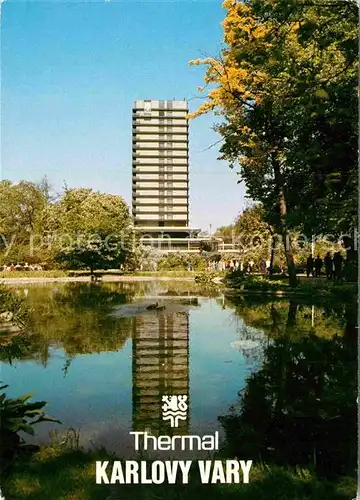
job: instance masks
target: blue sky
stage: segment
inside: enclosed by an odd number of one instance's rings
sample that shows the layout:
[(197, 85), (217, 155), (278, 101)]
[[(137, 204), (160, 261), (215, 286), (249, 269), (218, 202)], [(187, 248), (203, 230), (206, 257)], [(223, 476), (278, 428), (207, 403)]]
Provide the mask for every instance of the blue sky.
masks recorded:
[[(205, 55), (216, 55), (221, 48), (222, 34), (221, 22), (225, 12), (218, 1), (136, 2), (24, 2), (9, 0), (2, 4), (1, 106), (2, 110), (1, 179), (38, 181), (46, 174), (57, 192), (65, 182), (70, 187), (86, 186), (98, 190), (122, 195), (130, 205), (131, 201), (131, 113), (133, 101), (137, 99), (189, 99), (192, 111), (203, 101), (196, 99), (197, 87), (203, 83), (204, 67), (189, 67), (188, 61)], [(217, 160), (219, 144), (209, 149), (220, 137), (210, 129), (214, 121), (213, 116), (205, 116), (190, 122), (190, 222), (193, 227), (212, 228), (231, 223), (244, 206), (244, 187), (237, 184), (237, 176), (226, 163)]]

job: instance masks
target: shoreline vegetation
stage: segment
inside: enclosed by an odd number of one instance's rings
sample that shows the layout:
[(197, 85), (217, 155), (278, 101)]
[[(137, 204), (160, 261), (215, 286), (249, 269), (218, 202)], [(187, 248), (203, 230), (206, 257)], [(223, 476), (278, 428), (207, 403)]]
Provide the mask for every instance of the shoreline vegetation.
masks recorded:
[[(151, 499), (166, 500), (170, 498), (193, 500), (205, 494), (210, 499), (226, 498), (230, 500), (286, 500), (290, 498), (298, 500), (316, 499), (321, 500), (347, 500), (356, 496), (356, 477), (344, 476), (334, 481), (322, 478), (308, 468), (278, 466), (257, 462), (251, 467), (249, 484), (202, 484), (191, 468), (189, 484), (165, 484), (161, 486), (136, 484), (124, 485), (96, 485), (96, 461), (110, 461), (119, 460), (118, 456), (103, 449), (83, 451), (76, 442), (70, 443), (65, 439), (65, 446), (58, 443), (43, 446), (31, 456), (25, 457), (19, 460), (9, 476), (2, 481), (2, 492), (7, 500), (47, 500), (51, 498), (68, 500), (84, 498), (101, 500), (132, 499), (135, 495), (143, 499)], [(225, 459), (221, 454), (211, 459)]]

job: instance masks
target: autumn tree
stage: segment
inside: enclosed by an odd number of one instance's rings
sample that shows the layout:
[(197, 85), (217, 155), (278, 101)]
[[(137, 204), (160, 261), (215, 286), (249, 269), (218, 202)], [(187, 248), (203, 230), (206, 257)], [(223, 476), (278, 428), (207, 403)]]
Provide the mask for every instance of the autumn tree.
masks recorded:
[[(245, 181), (250, 198), (263, 204), (265, 217), (282, 237), (291, 286), (297, 285), (290, 230), (302, 226), (309, 232), (324, 224), (329, 213), (329, 201), (335, 196), (338, 209), (346, 199), (354, 214), (354, 197), (350, 195), (354, 181), (354, 127), (357, 122), (356, 105), (349, 109), (347, 104), (356, 102), (357, 61), (357, 8), (354, 2), (326, 2), (287, 0), (252, 0), (238, 1), (226, 0), (223, 4), (227, 14), (223, 23), (225, 45), (219, 57), (195, 60), (190, 64), (206, 64), (206, 70), (204, 91), (209, 88), (206, 100), (191, 117), (213, 111), (223, 119), (216, 127), (223, 139), (221, 158), (229, 161), (231, 167), (238, 166), (240, 179)], [(347, 133), (349, 138), (343, 143), (342, 139)]]

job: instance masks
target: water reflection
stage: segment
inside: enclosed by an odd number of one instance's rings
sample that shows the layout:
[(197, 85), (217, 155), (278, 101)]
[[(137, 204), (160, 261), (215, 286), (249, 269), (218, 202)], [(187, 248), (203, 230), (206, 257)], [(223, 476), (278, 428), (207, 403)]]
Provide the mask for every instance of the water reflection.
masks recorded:
[(184, 311), (175, 313), (153, 313), (135, 318), (132, 347), (133, 345), (133, 430), (148, 431), (155, 435), (166, 434), (187, 434), (189, 427), (189, 412), (187, 420), (180, 420), (178, 428), (172, 429), (169, 422), (162, 419), (162, 395), (182, 395), (187, 396), (189, 406), (189, 311)]
[[(2, 350), (3, 378), (15, 396), (35, 390), (37, 399), (49, 401), (49, 413), (63, 421), (65, 426), (80, 428), (81, 445), (104, 445), (111, 450), (126, 454), (134, 444), (126, 442), (131, 430), (150, 431), (154, 434), (188, 433), (201, 435), (224, 429), (229, 456), (241, 456), (279, 463), (310, 464), (322, 473), (335, 474), (351, 471), (355, 464), (357, 338), (356, 303), (306, 300), (284, 300), (250, 296), (230, 300), (213, 291), (211, 297), (191, 283), (147, 283), (125, 284), (74, 284), (28, 287), (27, 300), (33, 312), (28, 335), (12, 337)], [(168, 421), (162, 421), (162, 394), (188, 396), (189, 412), (187, 421), (180, 421), (179, 428), (171, 429)], [(165, 307), (161, 311), (148, 311), (146, 305), (157, 301)]]
[(23, 293), (27, 298), (27, 302), (31, 312), (26, 337), (20, 336), (2, 350), (2, 359), (6, 358), (10, 361), (16, 359), (36, 359), (45, 367), (49, 361), (51, 348), (61, 347), (67, 356), (64, 366), (65, 374), (67, 373), (72, 359), (79, 354), (114, 351), (121, 349), (131, 335), (132, 323), (130, 318), (117, 318), (110, 315), (113, 308), (132, 300), (133, 293), (126, 292), (110, 285), (99, 285), (91, 283), (72, 283), (70, 284), (59, 284), (51, 286), (34, 286), (16, 290), (19, 294)]
[(354, 474), (356, 470), (356, 437), (357, 419), (356, 394), (357, 348), (356, 302), (352, 301), (344, 304), (320, 304), (316, 307), (294, 300), (289, 301), (255, 303), (249, 298), (231, 304), (248, 322), (267, 331), (271, 341), (264, 349), (263, 360), (259, 370), (248, 378), (245, 389), (239, 393), (238, 403), (230, 408), (228, 413), (219, 417), (225, 429), (228, 451), (232, 455), (253, 457), (270, 463), (298, 465), (315, 469), (317, 473), (333, 479), (337, 475)]
[[(36, 398), (50, 402), (48, 412), (63, 422), (64, 428), (73, 427), (80, 430), (80, 441), (83, 446), (105, 446), (111, 450), (126, 454), (133, 451), (132, 437), (129, 443), (129, 431), (136, 430), (170, 434), (196, 433), (201, 435), (221, 429), (217, 419), (220, 410), (232, 403), (249, 370), (256, 367), (256, 360), (247, 359), (241, 351), (230, 346), (239, 339), (238, 324), (231, 309), (224, 309), (198, 287), (185, 283), (145, 283), (122, 286), (118, 284), (74, 284), (28, 287), (28, 303), (32, 310), (31, 324), (27, 337), (28, 345), (22, 350), (21, 343), (12, 347), (2, 359), (7, 363), (9, 355), (14, 366), (4, 365), (3, 377), (10, 385), (10, 394), (18, 395), (34, 390)], [(168, 421), (162, 421), (162, 397), (166, 395), (187, 395), (189, 405), (187, 421), (179, 420), (179, 427), (171, 429)], [(43, 424), (35, 439), (46, 440), (51, 424)], [(158, 311), (147, 311), (146, 304), (158, 302), (165, 308)]]

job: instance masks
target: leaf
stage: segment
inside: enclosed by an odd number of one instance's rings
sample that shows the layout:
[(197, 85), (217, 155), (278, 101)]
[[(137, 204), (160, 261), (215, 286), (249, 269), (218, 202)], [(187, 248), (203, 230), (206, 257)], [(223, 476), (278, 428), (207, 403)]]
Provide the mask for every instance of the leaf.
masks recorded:
[(32, 425), (27, 423), (22, 423), (18, 428), (19, 431), (22, 431), (28, 434), (33, 435), (35, 434), (35, 431)]
[(314, 95), (320, 98), (328, 99), (329, 98), (329, 94), (323, 89), (317, 89), (314, 93)]
[(42, 401), (38, 401), (40, 402), (28, 403), (26, 406), (26, 413), (29, 413), (27, 412), (35, 410), (37, 411), (41, 410), (47, 403), (48, 402)]
[(25, 402), (29, 399), (35, 395), (35, 392), (30, 392), (32, 393), (28, 393), (17, 398), (17, 400), (24, 402)]
[(61, 425), (63, 425), (62, 422), (57, 419), (51, 417), (46, 415), (44, 415), (40, 417), (34, 423), (44, 422), (48, 422), (59, 423)]

